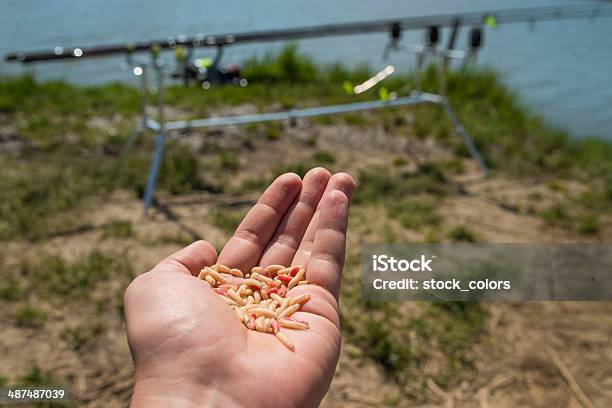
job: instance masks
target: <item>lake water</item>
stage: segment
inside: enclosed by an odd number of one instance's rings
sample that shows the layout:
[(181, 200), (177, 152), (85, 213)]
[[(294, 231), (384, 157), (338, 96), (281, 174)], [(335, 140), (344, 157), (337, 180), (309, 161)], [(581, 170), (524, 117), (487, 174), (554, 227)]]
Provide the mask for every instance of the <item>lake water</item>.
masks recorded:
[[(428, 1), (424, 0), (334, 0), (205, 1), (121, 0), (1, 0), (0, 5), (0, 52), (45, 49), (57, 46), (77, 46), (156, 39), (179, 34), (212, 34), (304, 26), (320, 24), (506, 8), (576, 3), (556, 0), (479, 0), (458, 2), (451, 0)], [(526, 24), (508, 24), (485, 32), (485, 45), (478, 58), (479, 63), (495, 67), (529, 107), (541, 114), (554, 126), (567, 129), (578, 137), (593, 135), (612, 140), (612, 36), (609, 31), (612, 26), (612, 17), (593, 20), (575, 20), (537, 23), (533, 30)], [(384, 66), (381, 57), (387, 34), (376, 34), (300, 41), (300, 50), (323, 62), (339, 61), (348, 64), (368, 62), (373, 69)], [(40, 63), (26, 68), (41, 79), (60, 78), (77, 83), (102, 82), (112, 80), (131, 80), (129, 73), (121, 68), (122, 59), (113, 57), (69, 62)], [(237, 62), (254, 54), (281, 47), (283, 43), (265, 43), (229, 47), (224, 56), (224, 62)], [(413, 64), (412, 56), (402, 54), (393, 56), (391, 62), (408, 70)], [(22, 72), (23, 68), (16, 64), (1, 64), (0, 71), (2, 75)], [(412, 32), (403, 34), (404, 43), (421, 43), (422, 33)], [(467, 29), (463, 29), (458, 45), (465, 45)], [(208, 55), (211, 51), (202, 49), (196, 55)]]

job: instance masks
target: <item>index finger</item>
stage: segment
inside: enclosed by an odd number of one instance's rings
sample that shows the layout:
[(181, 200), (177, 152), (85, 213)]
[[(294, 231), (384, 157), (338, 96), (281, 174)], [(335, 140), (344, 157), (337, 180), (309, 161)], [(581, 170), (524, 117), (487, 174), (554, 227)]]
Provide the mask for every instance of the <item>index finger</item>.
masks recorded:
[(300, 190), (302, 185), (300, 177), (292, 173), (287, 173), (278, 177), (264, 192), (254, 207), (250, 210), (236, 230), (233, 236), (228, 242), (219, 255), (219, 263), (243, 270), (247, 270), (256, 265), (287, 210)]

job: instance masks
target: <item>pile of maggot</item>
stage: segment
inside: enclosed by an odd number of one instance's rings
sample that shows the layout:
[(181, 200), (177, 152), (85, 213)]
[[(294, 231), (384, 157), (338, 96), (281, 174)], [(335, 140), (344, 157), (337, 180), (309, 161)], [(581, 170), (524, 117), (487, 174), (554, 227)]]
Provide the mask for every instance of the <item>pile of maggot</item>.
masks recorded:
[[(264, 267), (253, 267), (249, 273), (243, 273), (240, 269), (230, 268), (220, 263), (200, 270), (198, 278), (209, 285), (235, 312), (237, 317), (248, 329), (273, 334), (287, 347), (291, 350), (296, 349), (293, 343), (285, 334), (280, 331), (280, 327), (291, 329), (308, 329), (308, 323), (291, 317), (305, 303), (310, 299), (310, 295), (305, 294), (294, 297), (286, 297), (287, 292), (298, 285), (309, 284), (305, 279), (305, 266), (297, 266), (287, 267), (280, 265), (271, 265)], [(222, 274), (232, 275), (240, 280), (240, 284), (230, 284), (228, 279)]]

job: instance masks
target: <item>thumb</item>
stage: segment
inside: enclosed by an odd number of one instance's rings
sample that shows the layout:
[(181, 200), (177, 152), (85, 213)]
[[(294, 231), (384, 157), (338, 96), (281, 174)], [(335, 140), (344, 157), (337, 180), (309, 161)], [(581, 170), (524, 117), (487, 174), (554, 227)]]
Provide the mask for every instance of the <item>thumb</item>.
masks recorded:
[(167, 257), (157, 264), (152, 271), (162, 268), (165, 270), (170, 269), (183, 273), (188, 273), (196, 277), (203, 267), (213, 265), (217, 260), (217, 254), (216, 250), (209, 242), (202, 240), (198, 240)]

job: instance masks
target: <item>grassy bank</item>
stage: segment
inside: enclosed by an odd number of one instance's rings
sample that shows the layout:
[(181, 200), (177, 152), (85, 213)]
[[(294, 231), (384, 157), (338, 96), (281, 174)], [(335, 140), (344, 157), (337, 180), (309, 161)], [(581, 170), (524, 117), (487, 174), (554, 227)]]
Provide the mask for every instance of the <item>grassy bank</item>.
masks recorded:
[[(137, 91), (128, 85), (114, 84), (91, 87), (79, 87), (60, 82), (38, 82), (27, 76), (0, 81), (0, 123), (5, 130), (1, 180), (0, 239), (21, 236), (34, 239), (56, 229), (48, 225), (48, 216), (70, 209), (91, 194), (105, 194), (117, 188), (130, 189), (141, 195), (150, 158), (151, 140), (141, 140), (134, 152), (121, 162), (117, 157), (133, 128), (138, 108)], [(488, 164), (495, 170), (516, 176), (546, 174), (563, 179), (597, 180), (589, 194), (574, 199), (592, 212), (608, 209), (612, 196), (612, 144), (598, 139), (571, 139), (567, 134), (550, 127), (521, 104), (519, 98), (503, 84), (495, 73), (487, 69), (468, 69), (448, 74), (449, 96)], [(259, 110), (344, 102), (370, 98), (376, 94), (355, 97), (346, 94), (341, 86), (344, 81), (358, 83), (369, 75), (366, 68), (350, 70), (339, 65), (321, 67), (298, 53), (293, 46), (278, 54), (248, 61), (243, 71), (251, 84), (246, 89), (235, 87), (217, 87), (205, 92), (195, 86), (188, 88), (173, 85), (166, 94), (169, 107), (185, 117), (202, 115), (221, 106), (248, 104)], [(238, 161), (231, 152), (221, 152), (215, 163), (201, 163), (193, 151), (171, 141), (161, 174), (160, 187), (174, 193), (206, 189), (219, 192), (225, 184), (224, 173), (237, 169)], [(468, 156), (465, 148), (453, 134), (444, 114), (436, 107), (423, 106), (415, 108), (412, 123), (408, 123), (402, 110), (394, 110), (365, 115), (353, 114), (317, 119), (326, 124), (341, 123), (357, 127), (384, 125), (387, 129), (408, 129), (416, 138), (433, 138), (441, 145), (454, 149), (458, 158)], [(248, 127), (244, 142), (246, 148), (259, 137), (273, 140), (282, 136), (277, 124)], [(571, 217), (566, 208), (553, 207), (542, 215), (552, 222), (561, 224)], [(391, 92), (413, 82), (411, 74), (394, 77), (384, 84)], [(429, 68), (423, 79), (424, 90), (436, 91), (436, 70)], [(596, 227), (592, 216), (583, 216), (585, 230)], [(315, 161), (326, 164), (334, 161), (323, 152)], [(205, 180), (201, 174), (212, 175)]]

